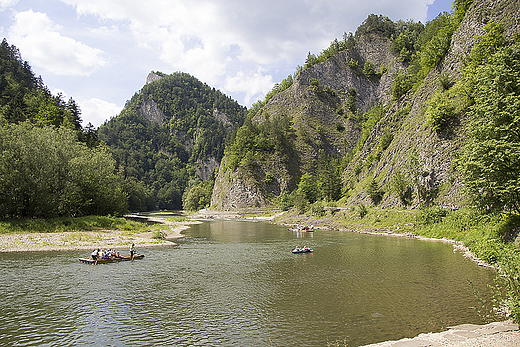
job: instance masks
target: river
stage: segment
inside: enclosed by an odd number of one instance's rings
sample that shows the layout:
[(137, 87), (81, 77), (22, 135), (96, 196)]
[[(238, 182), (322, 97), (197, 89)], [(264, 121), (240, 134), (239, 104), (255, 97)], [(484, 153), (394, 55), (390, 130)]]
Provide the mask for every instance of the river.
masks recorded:
[[(409, 337), (463, 323), (483, 323), (472, 307), (480, 305), (469, 282), (481, 293), (482, 299), (490, 300), (487, 285), (493, 282), (493, 272), (465, 259), (448, 244), (404, 238), (331, 231), (297, 234), (283, 227), (263, 222), (213, 221), (193, 226), (178, 246), (148, 248), (137, 250), (146, 255), (143, 260), (99, 265), (80, 264), (77, 257), (88, 256), (89, 251), (0, 253), (1, 298), (0, 303), (0, 346), (312, 346), (343, 345), (354, 346)], [(310, 246), (315, 252), (306, 254), (291, 254), (291, 247)]]

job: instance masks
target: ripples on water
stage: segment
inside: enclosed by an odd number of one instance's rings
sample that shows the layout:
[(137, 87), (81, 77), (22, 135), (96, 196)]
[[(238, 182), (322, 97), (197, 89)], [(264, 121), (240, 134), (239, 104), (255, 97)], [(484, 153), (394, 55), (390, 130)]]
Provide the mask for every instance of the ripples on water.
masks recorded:
[[(283, 228), (262, 223), (213, 222), (204, 224), (189, 231), (195, 237), (186, 239), (179, 247), (165, 247), (140, 250), (147, 255), (143, 260), (93, 266), (79, 263), (76, 259), (90, 252), (64, 252), (0, 254), (0, 275), (3, 281), (0, 305), (0, 345), (17, 346), (269, 346), (271, 342), (275, 346), (315, 346), (347, 340), (349, 346), (353, 346), (416, 335), (422, 332), (437, 331), (447, 326), (462, 323), (481, 323), (471, 307), (477, 303), (466, 280), (471, 280), (482, 292), (491, 280), (492, 273), (462, 259), (461, 255), (453, 254), (450, 246), (431, 242), (335, 232), (320, 232), (301, 238)], [(314, 254), (290, 254), (290, 248), (305, 245), (314, 248)]]

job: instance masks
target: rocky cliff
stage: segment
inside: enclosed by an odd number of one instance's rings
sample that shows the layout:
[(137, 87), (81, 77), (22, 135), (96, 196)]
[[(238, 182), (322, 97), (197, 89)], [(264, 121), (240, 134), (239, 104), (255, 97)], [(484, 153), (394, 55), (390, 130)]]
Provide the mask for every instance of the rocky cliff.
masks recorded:
[[(442, 87), (440, 82), (441, 76), (449, 76), (454, 82), (459, 78), (465, 60), (483, 33), (485, 25), (491, 22), (501, 23), (505, 29), (505, 37), (512, 42), (519, 33), (520, 2), (503, 0), (491, 1), (475, 1), (466, 14), (459, 28), (453, 34), (449, 51), (446, 56), (428, 75), (417, 91), (411, 92), (395, 103), (388, 104), (388, 109), (385, 115), (373, 129), (363, 148), (346, 169), (343, 177), (352, 190), (349, 198), (350, 203), (371, 203), (365, 188), (370, 180), (375, 179), (383, 191), (389, 192), (392, 179), (399, 174), (403, 176), (406, 183), (413, 192), (413, 205), (424, 203), (447, 203), (458, 204), (464, 201), (461, 178), (454, 166), (454, 160), (464, 141), (466, 119), (465, 114), (456, 115), (447, 129), (436, 131), (428, 125), (425, 110), (434, 93)], [(376, 150), (385, 129), (389, 129), (394, 136), (389, 146), (381, 155), (378, 161), (370, 157)], [(382, 202), (382, 206), (392, 206), (400, 203), (397, 196), (386, 193)], [(364, 168), (359, 172), (359, 166)]]
[[(324, 155), (340, 159), (346, 164), (341, 178), (347, 193), (343, 199), (351, 204), (372, 203), (366, 188), (373, 180), (381, 191), (382, 206), (392, 206), (400, 203), (398, 197), (389, 190), (392, 180), (398, 175), (409, 192), (411, 206), (426, 202), (439, 202), (454, 203), (462, 201), (461, 182), (453, 166), (454, 158), (464, 140), (465, 115), (461, 113), (452, 119), (448, 130), (437, 131), (427, 124), (425, 113), (428, 101), (440, 87), (441, 76), (457, 81), (464, 61), (489, 22), (503, 23), (505, 35), (511, 41), (517, 35), (520, 16), (520, 1), (497, 0), (493, 1), (475, 0), (452, 37), (448, 51), (417, 87), (397, 98), (392, 93), (395, 79), (410, 68), (392, 52), (392, 40), (382, 35), (369, 34), (357, 37), (354, 48), (341, 51), (325, 61), (302, 70), (289, 88), (273, 96), (251, 120), (258, 125), (270, 119), (289, 118), (291, 123), (290, 154), (284, 160), (282, 155), (276, 153), (256, 158), (255, 165), (243, 166), (224, 165), (229, 158), (224, 158), (218, 174), (213, 194), (212, 206), (217, 209), (232, 209), (269, 204), (273, 198), (295, 189), (304, 173), (310, 173), (316, 177), (323, 166), (320, 162)], [(364, 119), (374, 106), (379, 106), (382, 114), (365, 139), (361, 139)], [(367, 62), (373, 66), (374, 73), (367, 75), (363, 69)], [(388, 139), (383, 147), (383, 138)]]

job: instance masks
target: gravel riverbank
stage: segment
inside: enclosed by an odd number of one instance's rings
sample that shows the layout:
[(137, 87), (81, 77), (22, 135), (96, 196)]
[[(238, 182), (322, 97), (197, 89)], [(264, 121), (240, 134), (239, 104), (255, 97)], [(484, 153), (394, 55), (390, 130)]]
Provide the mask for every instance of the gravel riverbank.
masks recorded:
[(164, 238), (158, 239), (154, 237), (154, 233), (150, 231), (142, 233), (134, 233), (118, 230), (90, 231), (57, 232), (55, 233), (30, 233), (0, 234), (0, 252), (52, 251), (79, 250), (91, 250), (95, 248), (108, 249), (127, 249), (133, 242), (137, 248), (170, 245), (177, 245), (172, 241), (185, 236), (181, 234), (184, 230), (188, 229), (190, 225), (199, 222), (173, 222), (163, 219), (155, 217), (149, 217), (149, 221), (165, 224), (170, 226), (170, 230), (164, 232)]

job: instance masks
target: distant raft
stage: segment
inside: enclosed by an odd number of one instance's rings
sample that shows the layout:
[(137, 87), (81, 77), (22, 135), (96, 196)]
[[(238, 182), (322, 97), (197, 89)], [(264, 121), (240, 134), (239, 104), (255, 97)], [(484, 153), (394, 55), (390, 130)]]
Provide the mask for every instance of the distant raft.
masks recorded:
[(130, 254), (126, 254), (118, 257), (112, 257), (101, 259), (83, 258), (79, 258), (80, 261), (84, 263), (93, 264), (116, 263), (114, 262), (129, 261), (144, 258), (144, 254), (135, 254), (132, 258)]
[(295, 247), (297, 248), (292, 249), (292, 253), (310, 253), (314, 251), (310, 248), (306, 247), (301, 248)]
[(289, 228), (290, 231), (297, 232), (314, 232), (314, 227), (313, 225), (309, 226), (302, 226), (298, 225), (294, 228)]

